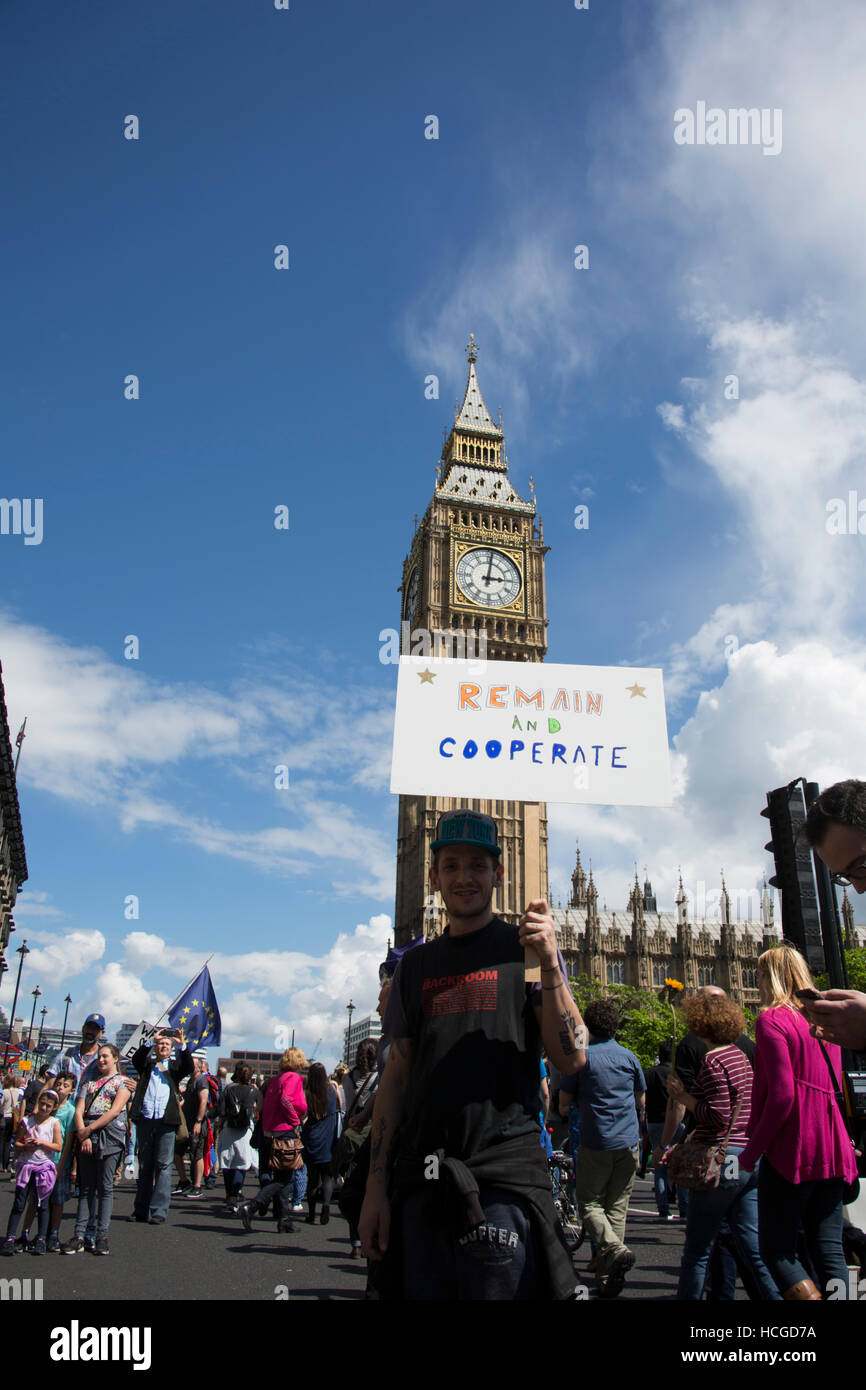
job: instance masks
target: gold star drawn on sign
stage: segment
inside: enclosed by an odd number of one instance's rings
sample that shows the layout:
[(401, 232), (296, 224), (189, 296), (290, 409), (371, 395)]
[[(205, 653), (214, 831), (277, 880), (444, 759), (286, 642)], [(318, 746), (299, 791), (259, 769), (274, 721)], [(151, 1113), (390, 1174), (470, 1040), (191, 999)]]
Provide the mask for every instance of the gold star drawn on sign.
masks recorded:
[(435, 678), (436, 673), (432, 673), (426, 668), (425, 672), (418, 672), (421, 683), (431, 683)]
[(646, 688), (635, 683), (631, 686), (626, 688), (630, 693), (630, 698), (634, 698), (638, 696), (646, 698)]

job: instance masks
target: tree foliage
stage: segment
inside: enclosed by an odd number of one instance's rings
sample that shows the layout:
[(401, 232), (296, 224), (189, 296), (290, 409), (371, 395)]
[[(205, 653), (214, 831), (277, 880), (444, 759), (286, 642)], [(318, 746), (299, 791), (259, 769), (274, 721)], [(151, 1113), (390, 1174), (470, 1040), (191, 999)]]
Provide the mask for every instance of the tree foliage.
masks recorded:
[[(850, 949), (844, 951), (850, 988), (866, 992), (866, 946)], [(815, 977), (816, 985), (819, 990), (825, 990), (829, 988), (829, 976), (825, 973)]]
[(664, 1041), (672, 1041), (675, 1027), (677, 1042), (687, 1031), (681, 1013), (676, 1009), (672, 1010), (662, 990), (648, 990), (626, 985), (605, 985), (582, 975), (571, 982), (573, 995), (582, 1014), (591, 1001), (602, 998), (613, 998), (619, 1006), (623, 1021), (616, 1035), (617, 1041), (635, 1053), (644, 1067), (655, 1065), (659, 1044)]

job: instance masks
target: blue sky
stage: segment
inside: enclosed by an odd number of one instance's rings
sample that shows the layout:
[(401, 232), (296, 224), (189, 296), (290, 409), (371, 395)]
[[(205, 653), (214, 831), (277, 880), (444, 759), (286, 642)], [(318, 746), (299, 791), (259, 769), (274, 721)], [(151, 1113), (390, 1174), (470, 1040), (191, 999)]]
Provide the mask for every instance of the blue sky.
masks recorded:
[[(841, 2), (821, 28), (776, 2), (575, 9), (567, 2), (378, 7), (255, 0), (128, 8), (95, 0), (84, 15), (15, 5), (5, 11), (2, 74), (6, 206), (3, 496), (44, 499), (43, 543), (0, 535), (0, 653), (12, 727), (29, 715), (19, 787), (30, 871), (15, 917), (34, 949), (23, 984), (42, 988), (54, 1022), (68, 989), (78, 1013), (101, 1007), (111, 1026), (160, 1012), (209, 953), (229, 1043), (268, 1047), (277, 1026), (295, 1027), (300, 1045), (334, 1059), (346, 1001), (370, 1010), (393, 907), (396, 802), (387, 792), (395, 670), (378, 662), (380, 630), (398, 623), (401, 563), (431, 493), (442, 436), (465, 384), (465, 342), (475, 332), (484, 399), (503, 416), (512, 481), (525, 496), (532, 474), (546, 535), (550, 660), (663, 667), (678, 798), (669, 812), (552, 807), (551, 888), (564, 897), (578, 834), (609, 905), (623, 903), (635, 860), (648, 864), (661, 904), (671, 905), (678, 864), (693, 900), (701, 881), (752, 891), (765, 869), (764, 790), (803, 772), (825, 783), (863, 768), (862, 536), (827, 533), (827, 501), (866, 487), (862, 256), (864, 67), (857, 5)], [(753, 146), (686, 147), (673, 142), (674, 111), (698, 103), (782, 110), (784, 138), (778, 157)], [(587, 532), (571, 524), (577, 502), (591, 507)], [(290, 789), (274, 789), (274, 766), (290, 766)], [(140, 400), (123, 399), (127, 374), (140, 377)], [(140, 638), (139, 660), (123, 660), (126, 635)], [(277, 505), (289, 506), (289, 531), (272, 527)], [(274, 246), (285, 243), (291, 268), (274, 269)], [(575, 245), (589, 246), (589, 269), (574, 269)], [(139, 117), (140, 139), (123, 139), (127, 115)], [(439, 400), (423, 395), (429, 373), (440, 377)], [(128, 894), (140, 898), (138, 920), (123, 917)], [(438, 117), (439, 139), (424, 139), (427, 116)], [(739, 399), (723, 394), (730, 373), (739, 376)]]

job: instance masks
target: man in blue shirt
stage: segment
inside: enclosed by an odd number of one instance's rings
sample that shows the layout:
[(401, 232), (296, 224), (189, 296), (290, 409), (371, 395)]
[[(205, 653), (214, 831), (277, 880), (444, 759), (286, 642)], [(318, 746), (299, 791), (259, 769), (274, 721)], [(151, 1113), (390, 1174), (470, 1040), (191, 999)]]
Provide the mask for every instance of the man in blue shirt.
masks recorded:
[(68, 1072), (73, 1074), (80, 1089), (83, 1083), (100, 1077), (97, 1060), (100, 1040), (105, 1030), (105, 1018), (100, 1014), (92, 1014), (86, 1018), (82, 1026), (82, 1037), (80, 1043), (71, 1046), (56, 1055), (48, 1066), (48, 1076), (52, 1077), (61, 1072)]
[(621, 1020), (616, 1004), (611, 999), (600, 999), (588, 1005), (584, 1017), (590, 1036), (584, 1062), (573, 1076), (563, 1078), (559, 1113), (567, 1114), (571, 1091), (580, 1116), (580, 1143), (575, 1168), (576, 1198), (582, 1220), (596, 1251), (591, 1267), (597, 1275), (600, 1297), (613, 1298), (622, 1291), (626, 1274), (636, 1262), (633, 1252), (623, 1243), (628, 1204), (636, 1173), (640, 1123), (645, 1111), (645, 1080), (638, 1057), (613, 1039)]

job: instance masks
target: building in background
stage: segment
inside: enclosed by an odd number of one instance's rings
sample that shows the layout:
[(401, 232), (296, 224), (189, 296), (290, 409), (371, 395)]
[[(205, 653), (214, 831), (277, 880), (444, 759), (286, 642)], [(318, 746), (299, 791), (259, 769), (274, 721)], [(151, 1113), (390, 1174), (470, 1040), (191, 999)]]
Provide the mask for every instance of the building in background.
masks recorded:
[[(729, 894), (722, 878), (719, 917), (692, 918), (681, 877), (675, 912), (660, 912), (648, 877), (640, 888), (637, 872), (627, 906), (618, 910), (598, 909), (598, 893), (591, 870), (588, 877), (581, 865), (579, 847), (568, 906), (552, 908), (561, 949), (570, 979), (583, 975), (601, 984), (623, 984), (651, 990), (661, 988), (666, 978), (678, 979), (688, 991), (717, 984), (741, 1005), (758, 1007), (757, 958), (763, 951), (781, 943), (781, 933), (774, 923), (773, 897), (765, 884), (759, 920), (733, 920)], [(842, 906), (846, 948), (866, 944), (866, 931), (854, 925), (853, 908), (845, 893)]]
[(220, 1056), (217, 1066), (226, 1068), (230, 1080), (236, 1067), (242, 1064), (248, 1065), (255, 1075), (268, 1079), (278, 1073), (280, 1059), (283, 1055), (283, 1051), (275, 1052), (269, 1052), (238, 1050), (233, 1050), (228, 1058)]
[(344, 1030), (344, 1053), (343, 1060), (350, 1068), (354, 1066), (358, 1044), (365, 1039), (370, 1038), (377, 1040), (381, 1035), (381, 1021), (378, 1015), (372, 1015), (360, 1020)]
[(138, 1022), (134, 1023), (125, 1023), (119, 1028), (114, 1041), (119, 1050), (122, 1050), (124, 1046), (129, 1039), (136, 1031), (139, 1026)]
[(2, 677), (2, 666), (0, 666), (0, 979), (11, 963), (6, 959), (10, 933), (15, 930), (13, 911), (18, 892), (28, 876), (15, 773), (15, 760), (9, 726)]

